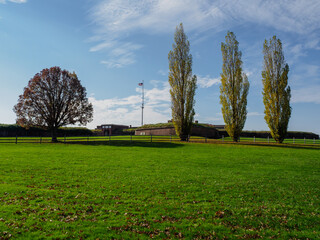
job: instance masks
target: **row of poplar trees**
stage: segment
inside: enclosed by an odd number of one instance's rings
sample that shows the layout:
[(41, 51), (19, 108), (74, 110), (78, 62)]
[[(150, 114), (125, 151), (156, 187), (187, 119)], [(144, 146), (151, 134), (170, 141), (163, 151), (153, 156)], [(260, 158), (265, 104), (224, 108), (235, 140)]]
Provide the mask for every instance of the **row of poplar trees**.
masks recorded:
[[(286, 135), (289, 121), (291, 114), (290, 100), (291, 96), (290, 89), (288, 85), (288, 76), (289, 68), (284, 59), (281, 41), (275, 36), (268, 41), (266, 39), (263, 46), (264, 60), (264, 64), (262, 73), (263, 93), (263, 100), (265, 107), (265, 120), (269, 127), (272, 136), (278, 143), (282, 143)], [(169, 83), (171, 87), (170, 91), (171, 99), (172, 117), (176, 132), (182, 141), (186, 141), (191, 131), (194, 118), (195, 93), (197, 86), (197, 76), (192, 74), (192, 56), (190, 53), (190, 45), (181, 23), (176, 29), (173, 47), (168, 56), (169, 62)], [(242, 67), (243, 63), (241, 59), (242, 54), (238, 47), (239, 43), (236, 38), (233, 32), (227, 32), (225, 43), (221, 43), (221, 47), (223, 63), (221, 76), (220, 97), (220, 102), (222, 105), (222, 112), (225, 124), (225, 128), (231, 138), (236, 142), (238, 141), (246, 120), (247, 114), (247, 98), (250, 86), (247, 75), (243, 71)]]

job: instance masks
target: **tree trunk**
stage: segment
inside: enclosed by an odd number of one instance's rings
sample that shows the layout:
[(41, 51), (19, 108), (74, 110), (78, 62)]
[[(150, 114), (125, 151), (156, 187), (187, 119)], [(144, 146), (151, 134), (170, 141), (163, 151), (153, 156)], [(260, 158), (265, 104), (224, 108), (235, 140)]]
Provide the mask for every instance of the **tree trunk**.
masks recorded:
[(51, 133), (52, 131), (52, 141), (50, 142), (57, 143), (58, 142), (57, 137), (57, 129), (53, 128), (55, 129), (52, 129)]
[(188, 135), (184, 134), (180, 134), (179, 136), (181, 141), (187, 141), (188, 139)]

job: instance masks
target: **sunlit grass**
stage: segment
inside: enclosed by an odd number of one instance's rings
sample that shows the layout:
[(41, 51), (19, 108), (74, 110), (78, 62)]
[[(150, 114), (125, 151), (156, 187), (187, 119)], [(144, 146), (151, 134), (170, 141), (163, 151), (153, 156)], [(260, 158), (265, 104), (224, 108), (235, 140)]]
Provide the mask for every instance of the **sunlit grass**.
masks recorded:
[(309, 239), (319, 238), (320, 156), (319, 150), (225, 144), (157, 143), (115, 141), (110, 144), (99, 143), (91, 144), (0, 144), (0, 238), (6, 238), (10, 236), (14, 238), (87, 239), (147, 239), (151, 237), (162, 239), (169, 238), (201, 239), (205, 238), (230, 239), (248, 238)]

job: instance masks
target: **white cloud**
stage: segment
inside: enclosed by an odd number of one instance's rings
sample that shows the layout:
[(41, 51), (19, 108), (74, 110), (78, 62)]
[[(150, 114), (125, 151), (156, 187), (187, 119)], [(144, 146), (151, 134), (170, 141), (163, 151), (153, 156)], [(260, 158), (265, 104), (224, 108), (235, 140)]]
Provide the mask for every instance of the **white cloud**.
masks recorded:
[[(306, 45), (300, 43), (292, 46), (289, 44), (284, 44), (285, 53), (286, 52), (287, 52), (286, 57), (285, 56), (287, 62), (289, 65), (293, 65), (299, 61), (297, 60), (301, 57), (307, 56), (306, 55)], [(287, 49), (288, 51), (286, 51)]]
[(101, 43), (91, 48), (90, 47), (90, 52), (95, 52), (100, 51), (105, 49), (109, 49), (113, 47), (115, 44), (115, 42), (105, 42)]
[(305, 66), (305, 70), (306, 76), (311, 77), (317, 77), (318, 80), (320, 73), (320, 66), (318, 65), (314, 65), (308, 64), (310, 65)]
[[(141, 124), (141, 88), (136, 88), (136, 92), (137, 94), (129, 96), (125, 98), (117, 98), (97, 100), (92, 94), (90, 98), (89, 96), (89, 101), (93, 104), (94, 110), (94, 121), (87, 125), (89, 128), (93, 128), (104, 123), (108, 123), (132, 125), (137, 126)], [(157, 81), (157, 84), (160, 85), (161, 83), (161, 87), (155, 87), (151, 89), (145, 89), (145, 97), (144, 120), (145, 123), (151, 123), (166, 122), (170, 117), (171, 113), (170, 102), (169, 85), (167, 82), (163, 82)], [(155, 81), (151, 82), (155, 83)]]
[(118, 68), (135, 63), (135, 52), (142, 47), (140, 44), (135, 48), (130, 48), (121, 55), (116, 55), (113, 49), (113, 47), (121, 51), (125, 48), (125, 39), (131, 34), (139, 33), (152, 34), (171, 33), (180, 22), (183, 22), (186, 29), (191, 30), (203, 31), (214, 27), (218, 30), (218, 25), (222, 26), (224, 15), (217, 7), (211, 6), (210, 2), (206, 1), (182, 0), (160, 0), (156, 1), (152, 0), (133, 1), (125, 0), (102, 0), (91, 9), (90, 13), (92, 20), (96, 27), (95, 32), (95, 36), (90, 39), (98, 43), (89, 49), (91, 52), (107, 50), (108, 60), (101, 61), (110, 68)]
[[(26, 0), (7, 0), (9, 1), (7, 2), (20, 3), (18, 4), (22, 3), (26, 3), (28, 1)], [(5, 0), (0, 0), (0, 3), (5, 4), (7, 1)]]
[(292, 69), (292, 75), (289, 79), (289, 85), (292, 85), (296, 87), (303, 88), (307, 85), (305, 84), (314, 85), (319, 85), (320, 67), (320, 66), (316, 65), (309, 64), (303, 63), (300, 62), (296, 67)]
[(292, 103), (311, 103), (320, 104), (320, 93), (319, 95), (320, 90), (320, 86), (318, 85), (314, 86), (312, 86), (298, 89), (296, 90), (292, 90)]
[(244, 71), (244, 72), (248, 78), (253, 75), (253, 71), (245, 70)]
[(200, 85), (200, 88), (208, 88), (214, 85), (216, 85), (220, 84), (220, 78), (210, 78), (210, 76), (206, 75), (208, 76), (202, 77), (198, 75), (197, 78), (197, 82), (199, 87)]
[[(179, 23), (183, 21), (186, 31), (191, 33), (199, 39), (203, 38), (203, 34), (198, 34), (210, 30), (216, 32), (229, 29), (234, 25), (247, 24), (257, 24), (273, 28), (282, 31), (296, 33), (302, 35), (314, 36), (309, 39), (307, 46), (313, 48), (319, 48), (318, 43), (318, 35), (313, 33), (319, 29), (320, 13), (320, 1), (316, 0), (303, 1), (301, 0), (284, 1), (272, 0), (268, 1), (260, 0), (249, 0), (245, 1), (231, 0), (227, 1), (223, 0), (212, 1), (208, 0), (143, 0), (139, 1), (123, 0), (102, 0), (90, 10), (90, 14), (92, 21), (95, 26), (95, 36), (91, 39), (98, 43), (89, 50), (91, 51), (112, 50), (113, 47), (121, 51), (125, 46), (125, 40), (129, 35), (138, 33), (149, 34), (171, 34)], [(110, 67), (121, 67), (131, 64), (135, 62), (135, 53), (139, 48), (128, 48), (125, 55), (117, 56), (111, 52), (110, 60), (102, 61)], [(301, 54), (301, 46), (297, 45), (291, 51)]]
[(168, 69), (167, 71), (161, 70), (159, 70), (158, 73), (159, 74), (163, 76), (168, 76)]
[(101, 63), (106, 65), (109, 68), (121, 68), (125, 66), (125, 65), (129, 65), (134, 63), (135, 61), (133, 57), (129, 55), (114, 59), (111, 59), (107, 61), (101, 61)]
[(234, 18), (241, 23), (249, 22), (252, 23), (256, 23), (274, 28), (281, 31), (292, 32), (300, 34), (305, 34), (310, 33), (319, 28), (318, 24), (320, 17), (318, 13), (320, 9), (320, 2), (316, 0), (305, 1), (301, 0), (286, 1), (270, 0), (271, 1), (257, 0), (238, 1), (234, 0), (227, 3), (229, 4), (221, 5), (224, 1), (220, 0), (218, 5), (222, 6), (226, 14)]
[(290, 65), (298, 63), (299, 58), (302, 57), (306, 57), (307, 55), (307, 51), (310, 50), (320, 50), (319, 42), (320, 42), (317, 36), (315, 36), (311, 35), (309, 38), (302, 43), (294, 44), (296, 45), (286, 44), (284, 45), (285, 50), (289, 50), (285, 52), (289, 53), (288, 54), (286, 58), (288, 60), (287, 61)]
[(303, 46), (302, 44), (298, 44), (296, 45), (291, 48), (291, 52), (297, 56), (303, 56), (305, 55), (302, 50), (303, 50)]
[(91, 10), (93, 20), (99, 27), (98, 32), (101, 34), (112, 32), (118, 34), (125, 32), (134, 32), (138, 30), (142, 30), (154, 33), (165, 33), (172, 32), (175, 26), (182, 21), (188, 29), (193, 29), (214, 28), (209, 25), (213, 25), (217, 26), (217, 22), (213, 22), (210, 20), (220, 20), (218, 24), (222, 24), (222, 20), (226, 17), (220, 9), (209, 1), (179, 0), (172, 1), (170, 0), (143, 0), (139, 1), (121, 0), (103, 0)]
[(319, 45), (320, 41), (316, 36), (314, 37), (312, 36), (310, 40), (306, 42), (305, 46), (307, 47), (305, 48), (312, 49), (320, 50), (320, 46)]
[(130, 42), (124, 43), (123, 44), (112, 42), (105, 42), (103, 43), (98, 45), (90, 49), (91, 52), (99, 51), (105, 49), (109, 50), (108, 59), (109, 60), (105, 60), (101, 61), (102, 64), (106, 64), (108, 68), (121, 68), (127, 65), (129, 65), (135, 63), (135, 58), (134, 51), (138, 50), (138, 49), (142, 48), (142, 45), (134, 44)]

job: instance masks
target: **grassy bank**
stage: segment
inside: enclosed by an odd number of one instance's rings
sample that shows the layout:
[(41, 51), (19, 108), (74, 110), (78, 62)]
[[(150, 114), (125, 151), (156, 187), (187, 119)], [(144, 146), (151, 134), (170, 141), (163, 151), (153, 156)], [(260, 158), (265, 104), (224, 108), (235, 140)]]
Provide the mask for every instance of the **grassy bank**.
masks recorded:
[(49, 144), (0, 144), (0, 238), (61, 238), (117, 239), (172, 238), (200, 239), (211, 238), (246, 239), (250, 238), (315, 239), (320, 237), (318, 229), (319, 223), (320, 150), (311, 149), (301, 149), (274, 147), (208, 144), (150, 143), (137, 143), (125, 146), (120, 142), (112, 145)]

